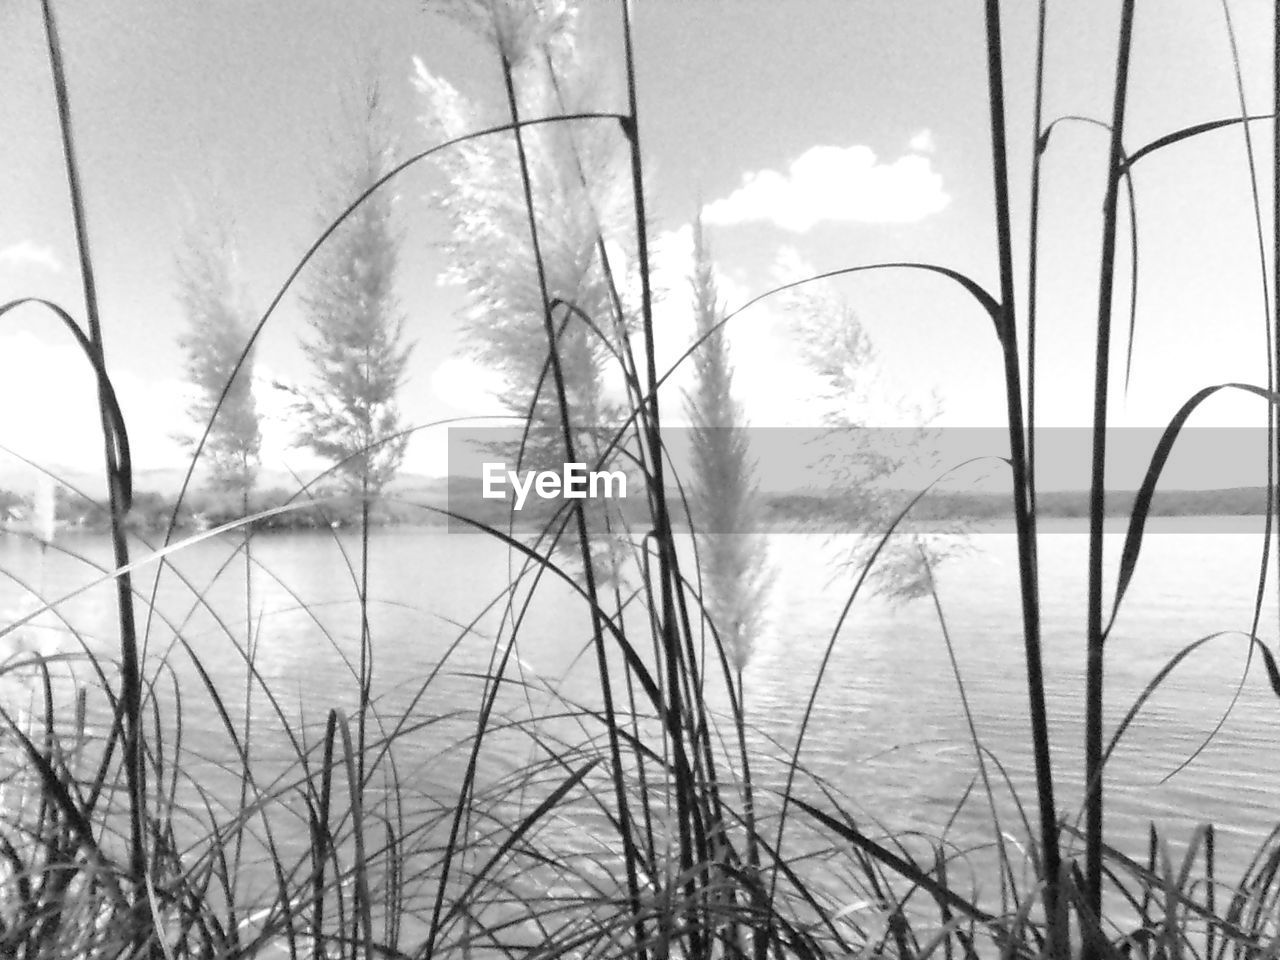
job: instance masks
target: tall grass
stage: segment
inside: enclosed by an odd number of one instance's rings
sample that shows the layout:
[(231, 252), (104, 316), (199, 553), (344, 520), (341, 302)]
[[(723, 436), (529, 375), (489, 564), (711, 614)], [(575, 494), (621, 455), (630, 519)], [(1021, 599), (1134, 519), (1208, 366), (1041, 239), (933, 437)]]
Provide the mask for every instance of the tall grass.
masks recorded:
[[(567, 501), (535, 539), (455, 515), (510, 551), (510, 582), (457, 631), (424, 675), (375, 693), (376, 628), (369, 496), (363, 497), (357, 555), (337, 533), (359, 617), (354, 661), (320, 608), (282, 581), (251, 547), (254, 516), (178, 541), (173, 527), (137, 561), (124, 527), (133, 491), (128, 439), (106, 361), (71, 106), (52, 0), (41, 0), (85, 297), (83, 327), (60, 305), (23, 299), (0, 307), (42, 306), (78, 340), (98, 383), (112, 558), (94, 576), (115, 589), (116, 650), (69, 629), (77, 650), (0, 665), (0, 679), (22, 677), (35, 692), (30, 716), (0, 703), (0, 724), (22, 759), (4, 770), (0, 834), (0, 955), (18, 957), (295, 957), (576, 956), (741, 958), (1053, 956), (1117, 957), (1270, 957), (1278, 940), (1280, 827), (1268, 837), (1238, 880), (1221, 876), (1213, 826), (1196, 831), (1180, 861), (1153, 827), (1145, 861), (1106, 842), (1106, 762), (1150, 695), (1211, 637), (1188, 644), (1153, 677), (1108, 741), (1103, 722), (1104, 644), (1138, 564), (1155, 489), (1181, 429), (1204, 399), (1230, 387), (1275, 403), (1276, 356), (1269, 385), (1218, 384), (1195, 393), (1164, 431), (1130, 516), (1111, 604), (1104, 602), (1103, 536), (1110, 345), (1122, 182), (1132, 195), (1134, 165), (1155, 150), (1249, 119), (1241, 96), (1241, 116), (1187, 127), (1127, 154), (1123, 140), (1135, 3), (1121, 8), (1099, 276), (1088, 576), (1085, 779), (1071, 784), (1051, 753), (1042, 648), (1034, 435), (1041, 162), (1052, 126), (1042, 118), (1047, 2), (1039, 5), (1027, 320), (1015, 310), (1015, 249), (1000, 3), (985, 3), (985, 52), (999, 295), (949, 266), (918, 262), (851, 265), (823, 277), (905, 269), (943, 277), (968, 294), (991, 321), (1003, 362), (1034, 797), (1019, 797), (1003, 763), (980, 738), (927, 556), (928, 583), (967, 722), (976, 773), (929, 847), (879, 827), (802, 760), (811, 717), (834, 648), (883, 548), (927, 491), (921, 491), (881, 533), (830, 629), (794, 742), (772, 743), (747, 708), (738, 651), (700, 593), (697, 565), (679, 550), (672, 516), (697, 520), (669, 464), (659, 397), (674, 368), (659, 372), (631, 6), (622, 4), (620, 49), (626, 77), (624, 111), (523, 117), (516, 66), (537, 50), (542, 5), (484, 4), (504, 84), (508, 121), (437, 145), (400, 162), (348, 206), (298, 261), (245, 343), (242, 362), (288, 289), (326, 239), (383, 184), (432, 156), (479, 138), (511, 138), (547, 345), (542, 379), (556, 399), (566, 463), (580, 458), (559, 347), (567, 323), (583, 319), (617, 361), (632, 403), (600, 460), (624, 449), (644, 475), (647, 528), (630, 536), (632, 581), (601, 578), (582, 501)], [(638, 329), (632, 331), (599, 229), (589, 240), (603, 267), (615, 316), (592, 318), (549, 288), (526, 140), (533, 126), (594, 123), (616, 127), (627, 148), (639, 276)], [(332, 704), (295, 696), (265, 670), (256, 577), (294, 598), (299, 615), (343, 663), (354, 695)], [(553, 589), (572, 599), (590, 630), (580, 649), (596, 668), (589, 700), (526, 666), (519, 651), (535, 596)], [(151, 594), (135, 589), (133, 577), (235, 529), (237, 549), (207, 580), (167, 567), (189, 596), (190, 614), (176, 619)], [(991, 812), (1000, 903), (984, 902), (966, 868), (970, 855), (948, 832), (973, 795)], [(488, 644), (478, 706), (468, 711), (437, 709), (437, 692), (466, 650)], [(213, 592), (237, 557), (244, 565), (243, 623), (225, 621)], [(220, 753), (183, 727), (198, 700), (228, 748)], [(1062, 788), (1084, 788), (1083, 835), (1059, 813)], [(748, 309), (781, 287), (707, 325), (676, 367)], [(233, 650), (237, 677), (213, 661), (197, 620)], [(1269, 648), (1249, 637), (1279, 697), (1280, 671)], [(580, 557), (565, 563), (554, 548), (572, 523)], [(284, 510), (325, 506), (308, 483)], [(422, 760), (448, 774), (423, 784)], [(0, 637), (16, 635), (35, 615), (5, 625)], [(49, 597), (42, 609), (58, 614), (68, 597)], [(483, 631), (493, 611), (503, 614), (496, 635)], [(1013, 794), (1013, 824), (996, 799)], [(1083, 838), (1083, 869), (1070, 855)], [(140, 630), (133, 604), (148, 610)]]

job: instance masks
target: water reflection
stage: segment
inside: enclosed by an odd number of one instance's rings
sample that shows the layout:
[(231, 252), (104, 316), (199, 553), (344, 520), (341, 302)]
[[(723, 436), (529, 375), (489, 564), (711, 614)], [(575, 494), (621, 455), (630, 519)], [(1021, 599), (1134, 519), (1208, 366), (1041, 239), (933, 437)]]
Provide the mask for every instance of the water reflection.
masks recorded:
[[(148, 671), (160, 707), (153, 722), (184, 761), (186, 783), (233, 812), (242, 785), (234, 759), (247, 711), (258, 784), (290, 814), (298, 844), (307, 840), (297, 753), (314, 758), (330, 708), (355, 716), (361, 622), (354, 576), (331, 537), (315, 534), (260, 536), (253, 543), (250, 589), (236, 538), (205, 543), (174, 555), (177, 570), (161, 573), (153, 618), (139, 600), (140, 623), (147, 624)], [(928, 600), (896, 606), (871, 598), (858, 601), (836, 639), (803, 745), (800, 795), (822, 802), (821, 782), (843, 795), (861, 822), (891, 832), (949, 836), (964, 847), (993, 843), (992, 812), (976, 781), (975, 753), (936, 611)], [(370, 611), (376, 716), (367, 735), (374, 745), (397, 736), (395, 788), (421, 805), (424, 819), (443, 825), (454, 806), (488, 674), (519, 610), (499, 601), (509, 577), (506, 551), (482, 537), (395, 530), (373, 538)], [(1204, 819), (1218, 824), (1222, 876), (1237, 872), (1277, 820), (1273, 798), (1280, 794), (1273, 701), (1256, 661), (1236, 707), (1211, 745), (1186, 769), (1164, 782), (1222, 717), (1242, 676), (1247, 648), (1238, 634), (1208, 642), (1154, 694), (1110, 761), (1108, 842), (1141, 857), (1150, 819), (1181, 841)], [(1003, 766), (990, 768), (1001, 828), (1018, 838), (1035, 818), (1013, 536), (987, 533), (971, 555), (939, 570), (940, 597), (977, 735)], [(1186, 644), (1214, 632), (1249, 629), (1259, 545), (1254, 538), (1219, 533), (1161, 535), (1147, 551), (1107, 647), (1107, 724), (1112, 730), (1154, 674)], [(840, 546), (817, 537), (775, 534), (768, 542), (776, 578), (768, 625), (744, 676), (755, 775), (764, 788), (781, 789), (806, 702), (853, 576), (830, 572)], [(538, 743), (600, 743), (600, 729), (569, 709), (599, 703), (598, 680), (586, 611), (566, 585), (545, 577), (528, 606), (494, 714), (499, 719), (481, 754), (482, 782), (492, 784), (543, 755)], [(1042, 549), (1046, 677), (1061, 813), (1072, 821), (1079, 815), (1082, 727), (1085, 537), (1069, 534), (1044, 538)], [(75, 596), (58, 609), (115, 679), (114, 591), (109, 581)], [(64, 545), (90, 562), (50, 551), (43, 563), (46, 596), (63, 596), (100, 577), (91, 564), (108, 562), (108, 545), (96, 537), (70, 537)], [(33, 542), (0, 536), (0, 567), (28, 577), (41, 558)], [(706, 670), (708, 703), (730, 737), (727, 700), (718, 668)], [(0, 582), (0, 608), (10, 617), (31, 599), (14, 581)], [(1276, 602), (1270, 597), (1260, 635), (1276, 636)], [(139, 592), (149, 596), (156, 567), (136, 576)], [(93, 697), (90, 722), (105, 722), (106, 701)], [(629, 627), (644, 637), (643, 611), (636, 609)], [(609, 663), (616, 683), (622, 662), (614, 649)], [(1112, 565), (1120, 550), (1117, 534), (1108, 543)]]

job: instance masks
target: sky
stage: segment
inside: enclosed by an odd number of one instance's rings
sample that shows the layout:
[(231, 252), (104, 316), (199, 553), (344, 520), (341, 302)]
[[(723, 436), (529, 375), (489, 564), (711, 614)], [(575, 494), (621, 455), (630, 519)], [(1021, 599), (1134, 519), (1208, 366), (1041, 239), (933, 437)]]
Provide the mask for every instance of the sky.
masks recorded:
[[(982, 6), (958, 0), (637, 1), (634, 6), (640, 123), (659, 282), (672, 291), (658, 313), (659, 356), (670, 361), (689, 343), (689, 225), (701, 206), (725, 299), (731, 308), (787, 279), (858, 264), (909, 260), (946, 264), (998, 292)], [(118, 1), (112, 3), (57, 2), (109, 364), (143, 471), (184, 466), (176, 435), (189, 432), (173, 257), (185, 215), (216, 189), (237, 219), (248, 299), (263, 310), (321, 227), (318, 202), (353, 81), (370, 68), (383, 80), (402, 156), (432, 145), (422, 95), (414, 88), (415, 59), (480, 103), (499, 104), (501, 78), (494, 55), (429, 2), (305, 0)], [(1140, 252), (1138, 324), (1131, 385), (1114, 378), (1111, 422), (1123, 426), (1162, 426), (1198, 387), (1225, 381), (1265, 382), (1265, 303), (1245, 142), (1238, 126), (1152, 154), (1135, 168)], [(936, 402), (942, 427), (1000, 427), (1005, 416), (999, 349), (988, 319), (958, 287), (936, 276), (888, 270), (844, 279), (825, 290), (855, 311), (878, 351), (877, 392), (861, 415), (869, 423), (900, 427), (906, 409)], [(0, 300), (47, 296), (82, 320), (84, 310), (39, 4), (0, 4)], [(1089, 424), (1107, 133), (1082, 122), (1058, 125), (1043, 160), (1038, 420), (1047, 427)], [(395, 186), (404, 243), (397, 291), (415, 347), (400, 401), (407, 423), (502, 412), (486, 388), (493, 380), (468, 357), (458, 315), (464, 293), (444, 282), (446, 222), (431, 197), (441, 181), (425, 168), (408, 171)], [(47, 312), (27, 306), (0, 319), (0, 444), (55, 471), (92, 471), (102, 456), (88, 367)], [(1125, 142), (1132, 149), (1180, 126), (1240, 113), (1223, 5), (1199, 0), (1138, 5)], [(825, 412), (786, 311), (766, 300), (729, 325), (738, 396), (752, 425), (814, 428)], [(1110, 117), (1118, 4), (1101, 0), (1049, 3), (1045, 116)], [(1002, 3), (1020, 318), (1025, 300), (1035, 3)], [(266, 468), (315, 471), (316, 461), (290, 444), (287, 402), (270, 381), (306, 384), (309, 370), (297, 343), (306, 323), (293, 291), (265, 325), (257, 356)], [(1230, 0), (1249, 109), (1266, 113), (1271, 94), (1271, 9), (1260, 0)], [(599, 110), (621, 110), (621, 22), (615, 2), (584, 0), (579, 43), (602, 67)], [(1202, 427), (1264, 424), (1258, 398), (1213, 399), (1193, 421)], [(411, 444), (404, 470), (433, 476), (446, 472), (444, 430), (429, 428)], [(1265, 231), (1270, 234), (1271, 123), (1252, 124)], [(1200, 463), (1191, 486), (1255, 481), (1257, 464)], [(1112, 369), (1123, 371), (1125, 318), (1118, 310)], [(680, 422), (679, 377), (663, 400), (672, 422)], [(1121, 297), (1127, 299), (1128, 256), (1122, 252)]]

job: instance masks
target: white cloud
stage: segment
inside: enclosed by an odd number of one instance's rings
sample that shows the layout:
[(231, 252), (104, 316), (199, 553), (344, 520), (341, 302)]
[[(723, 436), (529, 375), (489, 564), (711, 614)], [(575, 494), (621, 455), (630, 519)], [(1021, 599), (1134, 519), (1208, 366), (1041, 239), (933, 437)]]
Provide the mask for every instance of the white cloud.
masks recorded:
[[(46, 341), (24, 330), (0, 336), (0, 408), (8, 413), (0, 421), (0, 443), (46, 467), (92, 470), (100, 469), (103, 449), (95, 382), (91, 367), (79, 349), (68, 341)], [(182, 462), (182, 451), (172, 436), (188, 430), (185, 420), (187, 386), (178, 379), (148, 380), (129, 372), (116, 370), (112, 379), (130, 437), (134, 465), (139, 468), (167, 467)]]
[(60, 273), (63, 267), (50, 247), (27, 240), (23, 240), (0, 249), (0, 265), (11, 267), (22, 267), (29, 266), (42, 268), (54, 273)]
[(742, 186), (727, 197), (714, 201), (702, 211), (706, 223), (725, 225), (765, 220), (792, 232), (803, 233), (822, 221), (852, 221), (874, 223), (901, 223), (917, 221), (942, 210), (951, 199), (943, 190), (941, 176), (932, 170), (930, 158), (917, 154), (908, 154), (891, 163), (878, 163), (874, 152), (864, 145), (846, 147), (814, 146), (794, 160), (785, 173), (769, 169), (745, 174)]
[(912, 137), (909, 142), (909, 146), (912, 151), (923, 154), (929, 154), (934, 153), (936, 149), (936, 145), (934, 137), (931, 131), (927, 129), (922, 129)]

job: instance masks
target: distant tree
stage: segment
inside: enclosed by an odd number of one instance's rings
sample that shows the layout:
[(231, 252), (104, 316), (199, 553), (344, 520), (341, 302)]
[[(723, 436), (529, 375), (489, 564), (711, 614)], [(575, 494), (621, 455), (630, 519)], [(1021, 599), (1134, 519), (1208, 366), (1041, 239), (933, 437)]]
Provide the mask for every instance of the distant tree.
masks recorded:
[(253, 394), (253, 355), (251, 350), (236, 371), (251, 333), (251, 317), (236, 274), (237, 260), (232, 221), (222, 208), (215, 203), (212, 213), (191, 219), (177, 253), (178, 300), (188, 325), (178, 340), (185, 354), (185, 371), (197, 394), (187, 410), (196, 432), (178, 439), (193, 448), (209, 422), (213, 422), (202, 453), (211, 467), (210, 486), (217, 491), (246, 499), (254, 486), (260, 462), (260, 420)]
[[(409, 438), (395, 436), (402, 428), (397, 395), (402, 384), (411, 349), (404, 339), (404, 321), (394, 289), (401, 237), (393, 217), (393, 197), (386, 189), (377, 191), (360, 205), (319, 251), (305, 279), (304, 305), (311, 335), (302, 345), (314, 375), (311, 387), (294, 390), (296, 411), (302, 426), (296, 441), (332, 463), (343, 491), (367, 498), (376, 496), (394, 476), (402, 462)], [(328, 191), (326, 213), (332, 217), (389, 170), (393, 145), (377, 84), (367, 88), (354, 129), (354, 148), (348, 150)]]
[(767, 592), (766, 543), (758, 528), (761, 506), (743, 411), (733, 394), (733, 371), (725, 328), (716, 326), (726, 317), (718, 296), (711, 258), (700, 219), (694, 222), (694, 259), (692, 283), (696, 337), (705, 339), (693, 355), (696, 387), (684, 402), (691, 424), (693, 478), (690, 486), (704, 604), (737, 670), (744, 669), (762, 623)]

